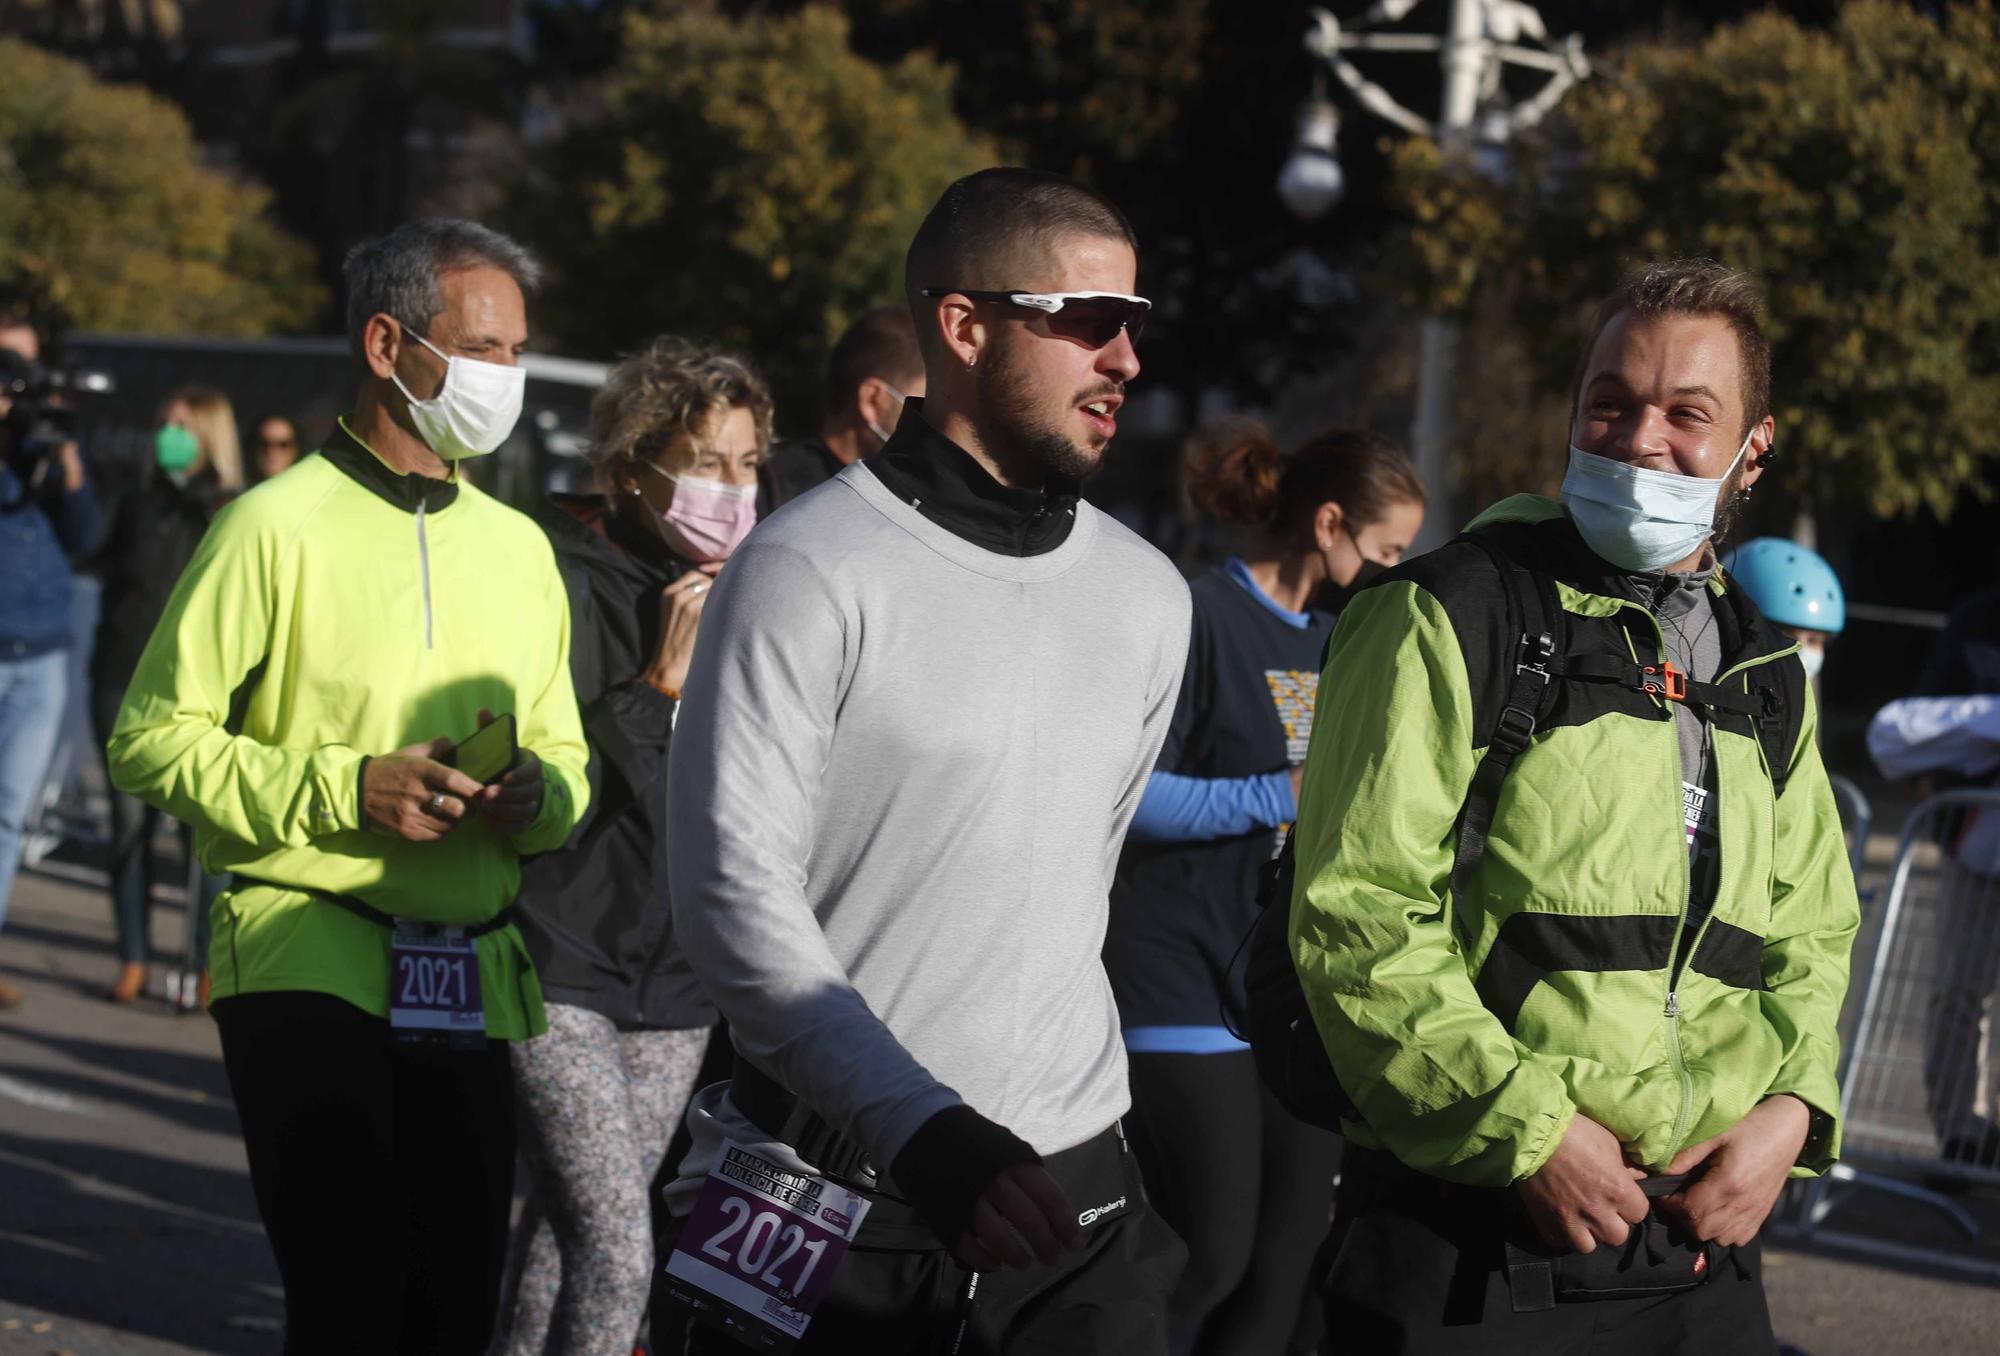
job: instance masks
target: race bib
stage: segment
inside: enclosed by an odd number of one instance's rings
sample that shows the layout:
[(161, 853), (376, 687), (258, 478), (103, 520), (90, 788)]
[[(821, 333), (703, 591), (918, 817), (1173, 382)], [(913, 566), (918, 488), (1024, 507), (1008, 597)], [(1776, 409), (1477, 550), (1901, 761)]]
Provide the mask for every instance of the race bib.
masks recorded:
[(396, 926), (392, 934), (390, 1024), (398, 1038), (408, 1040), (441, 1039), (454, 1046), (483, 1048), (486, 1037), (477, 948), (464, 929), (404, 923)]
[(755, 1350), (788, 1351), (803, 1335), (871, 1204), (866, 1198), (820, 1177), (789, 1171), (729, 1140), (686, 1220), (665, 1268), (673, 1298)]

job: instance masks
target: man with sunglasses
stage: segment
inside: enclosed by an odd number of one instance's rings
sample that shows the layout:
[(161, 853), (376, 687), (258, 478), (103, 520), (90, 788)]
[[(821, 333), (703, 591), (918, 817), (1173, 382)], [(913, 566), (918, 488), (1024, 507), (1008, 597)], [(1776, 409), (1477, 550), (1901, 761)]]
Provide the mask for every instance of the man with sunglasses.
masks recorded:
[[(694, 1146), (668, 1195), (685, 1240), (710, 1238), (700, 1207), (729, 1140), (786, 1169), (838, 1179), (871, 1206), (804, 1338), (807, 1350), (930, 1351), (956, 1336), (966, 1351), (1164, 1352), (1164, 1298), (1184, 1259), (1178, 1240), (1150, 1211), (1117, 1122), (1130, 1105), (1119, 1025), (1100, 955), (1117, 849), (1165, 735), (1186, 655), (1189, 593), (1163, 557), (1077, 495), (1113, 436), (1149, 303), (1137, 295), (1134, 238), (1118, 209), (1080, 184), (1040, 172), (996, 168), (948, 188), (911, 244), (906, 281), (928, 379), (928, 397), (910, 400), (887, 446), (759, 528), (717, 583), (685, 692), (668, 797), (676, 805), (669, 858), (677, 937), (730, 1025), (738, 1057), (732, 1082), (699, 1093), (689, 1115)], [(678, 1305), (721, 1318), (717, 1306), (683, 1286)], [(728, 1340), (697, 1326), (691, 1350)]]

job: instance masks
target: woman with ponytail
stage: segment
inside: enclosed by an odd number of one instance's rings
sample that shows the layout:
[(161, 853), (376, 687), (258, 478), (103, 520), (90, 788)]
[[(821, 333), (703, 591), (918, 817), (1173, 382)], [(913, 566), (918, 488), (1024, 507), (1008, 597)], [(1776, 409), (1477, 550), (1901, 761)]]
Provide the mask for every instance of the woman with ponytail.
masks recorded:
[(1197, 434), (1186, 453), (1188, 484), (1197, 507), (1245, 535), (1243, 552), (1192, 582), (1194, 617), (1187, 669), (1170, 733), (1131, 828), (1115, 881), (1105, 959), (1123, 1019), (1131, 1072), (1133, 1140), (1154, 1204), (1189, 1244), (1190, 1260), (1172, 1311), (1175, 1356), (1312, 1350), (1293, 1329), (1304, 1305), (1312, 1258), (1327, 1225), (1338, 1137), (1290, 1118), (1262, 1088), (1248, 1046), (1231, 1034), (1224, 1013), (1241, 1014), (1245, 997), (1230, 960), (1255, 915), (1258, 868), (1275, 854), (1296, 812), (1297, 779), (1310, 737), (1321, 657), (1345, 597), (1400, 559), (1422, 525), (1425, 493), (1404, 453), (1374, 434), (1342, 428), (1324, 432), (1285, 457), (1262, 424), (1240, 419)]

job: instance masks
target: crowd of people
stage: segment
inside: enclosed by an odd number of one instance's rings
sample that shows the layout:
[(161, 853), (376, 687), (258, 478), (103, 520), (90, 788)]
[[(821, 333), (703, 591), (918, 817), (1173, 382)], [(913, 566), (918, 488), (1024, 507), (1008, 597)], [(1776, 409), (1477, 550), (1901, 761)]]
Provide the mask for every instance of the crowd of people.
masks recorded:
[[(73, 445), (6, 494), (49, 575), (95, 552), (106, 593), (91, 686), (111, 779), (120, 1000), (146, 987), (147, 848), (160, 814), (188, 826), (202, 870), (203, 975), (287, 1307), (286, 1353), (706, 1353), (790, 1346), (829, 1352), (1772, 1352), (1757, 1238), (1787, 1178), (1824, 1172), (1838, 1154), (1837, 1023), (1860, 912), (1818, 737), (1812, 678), (1844, 616), (1838, 581), (1810, 551), (1768, 540), (1717, 553), (1774, 452), (1770, 364), (1752, 281), (1706, 260), (1642, 265), (1605, 302), (1581, 354), (1562, 494), (1505, 499), (1445, 548), (1412, 557), (1428, 494), (1404, 453), (1368, 430), (1329, 428), (1289, 448), (1246, 418), (1206, 428), (1186, 450), (1189, 495), (1242, 549), (1193, 581), (1083, 495), (1142, 366), (1138, 239), (1115, 204), (1062, 176), (996, 168), (954, 183), (910, 242), (904, 302), (865, 312), (834, 347), (816, 432), (773, 447), (773, 400), (751, 357), (665, 335), (615, 365), (591, 407), (594, 490), (514, 511), (460, 473), (514, 428), (539, 264), (513, 240), (468, 221), (420, 220), (354, 249), (344, 265), (354, 402), (312, 457), (283, 419), (257, 425), (250, 489), (227, 398), (187, 387), (160, 408), (155, 473), (102, 534)], [(0, 608), (0, 711), (44, 698), (60, 629), (18, 588)], [(0, 854), (18, 855), (20, 734), (0, 736)], [(1959, 1138), (2000, 1134), (1954, 1107)]]

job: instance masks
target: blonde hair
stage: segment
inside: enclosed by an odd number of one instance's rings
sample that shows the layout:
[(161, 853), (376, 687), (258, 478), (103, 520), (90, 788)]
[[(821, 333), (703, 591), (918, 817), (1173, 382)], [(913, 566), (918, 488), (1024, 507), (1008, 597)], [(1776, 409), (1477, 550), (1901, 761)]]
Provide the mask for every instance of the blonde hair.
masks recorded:
[(758, 446), (769, 445), (773, 403), (764, 381), (743, 358), (672, 336), (663, 336), (614, 366), (590, 406), (594, 440), (592, 458), (605, 491), (616, 490), (617, 472), (642, 459), (663, 462), (661, 469), (680, 472), (692, 464), (695, 454), (694, 438), (714, 414), (741, 407), (752, 414)]
[(162, 412), (176, 403), (186, 406), (189, 414), (188, 427), (196, 436), (199, 455), (196, 469), (203, 467), (210, 469), (223, 490), (240, 491), (246, 482), (236, 420), (230, 400), (220, 390), (200, 385), (188, 385), (171, 393), (161, 407)]

